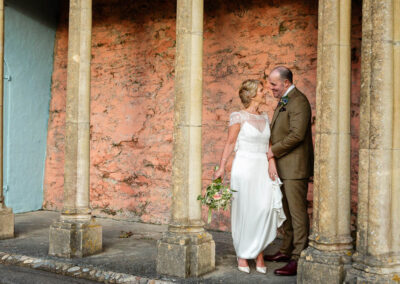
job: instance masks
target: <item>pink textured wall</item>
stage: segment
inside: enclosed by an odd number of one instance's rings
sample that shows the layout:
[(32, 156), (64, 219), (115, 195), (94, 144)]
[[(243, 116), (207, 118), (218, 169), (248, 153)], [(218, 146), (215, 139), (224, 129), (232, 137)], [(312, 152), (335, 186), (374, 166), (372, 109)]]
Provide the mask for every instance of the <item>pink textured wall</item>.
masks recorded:
[[(104, 1), (94, 1), (93, 9), (91, 107), (91, 145), (90, 191), (91, 205), (97, 214), (126, 217), (132, 220), (139, 220), (145, 222), (164, 223), (168, 222), (171, 199), (170, 184), (172, 149), (173, 101), (173, 77), (175, 46), (175, 10), (174, 1)], [(65, 108), (67, 61), (67, 3), (64, 3), (56, 37), (55, 57), (50, 112), (45, 184), (45, 209), (58, 209), (62, 207), (63, 187)]]
[[(245, 1), (230, 3), (225, 3), (218, 1), (214, 3), (206, 3), (206, 18), (204, 28), (205, 45), (204, 78), (203, 125), (203, 149), (203, 183), (208, 184), (212, 175), (212, 168), (219, 161), (227, 134), (227, 122), (230, 112), (242, 108), (238, 95), (238, 89), (242, 81), (248, 78), (263, 78), (275, 65), (285, 65), (291, 68), (294, 74), (294, 84), (308, 96), (315, 114), (316, 61), (317, 57), (317, 1)], [(213, 229), (230, 230), (230, 217), (229, 212), (222, 212), (214, 215), (215, 219), (211, 225)], [(271, 118), (277, 101), (271, 95), (267, 99), (267, 105), (266, 110)], [(233, 158), (228, 163), (229, 169)]]
[[(170, 215), (173, 112), (173, 89), (175, 42), (175, 1), (150, 1), (94, 0), (93, 13), (91, 108), (91, 203), (95, 214), (155, 223), (167, 223)], [(315, 106), (317, 27), (317, 1), (275, 1), (271, 0), (235, 1), (210, 0), (205, 2), (204, 47), (203, 143), (203, 185), (207, 186), (212, 175), (212, 169), (218, 162), (225, 142), (229, 113), (241, 107), (237, 92), (240, 83), (247, 78), (261, 78), (276, 65), (286, 65), (293, 70), (295, 84), (308, 96), (315, 114)], [(59, 210), (62, 206), (63, 184), (67, 43), (68, 30), (67, 25), (68, 4), (64, 2), (56, 37), (55, 56), (49, 124), (47, 157), (46, 164), (44, 209)], [(357, 149), (358, 133), (360, 26), (358, 14), (354, 11), (353, 25), (358, 33), (353, 37), (353, 84), (352, 107), (352, 146)], [(230, 230), (230, 220), (228, 211), (215, 214), (211, 229)], [(352, 190), (356, 189), (357, 151), (353, 151), (352, 176)], [(270, 96), (265, 110), (271, 115), (277, 101)], [(311, 190), (308, 198), (313, 199)]]

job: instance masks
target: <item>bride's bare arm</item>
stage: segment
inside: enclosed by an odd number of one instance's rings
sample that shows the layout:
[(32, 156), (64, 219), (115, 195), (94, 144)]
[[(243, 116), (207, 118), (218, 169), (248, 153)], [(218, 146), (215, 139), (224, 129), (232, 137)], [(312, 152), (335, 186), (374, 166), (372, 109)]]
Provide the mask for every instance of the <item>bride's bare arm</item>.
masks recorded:
[(241, 124), (237, 123), (232, 125), (228, 128), (228, 137), (226, 142), (224, 148), (220, 162), (219, 168), (216, 172), (214, 176), (215, 179), (219, 177), (223, 177), (225, 169), (225, 165), (227, 160), (233, 151), (235, 146), (236, 142), (240, 129), (240, 125)]
[(271, 141), (269, 144), (269, 150), (267, 156), (268, 156), (269, 166), (268, 171), (269, 175), (272, 180), (275, 180), (276, 177), (279, 177), (277, 171), (276, 162), (274, 157), (273, 154), (271, 156), (272, 151), (271, 150)]

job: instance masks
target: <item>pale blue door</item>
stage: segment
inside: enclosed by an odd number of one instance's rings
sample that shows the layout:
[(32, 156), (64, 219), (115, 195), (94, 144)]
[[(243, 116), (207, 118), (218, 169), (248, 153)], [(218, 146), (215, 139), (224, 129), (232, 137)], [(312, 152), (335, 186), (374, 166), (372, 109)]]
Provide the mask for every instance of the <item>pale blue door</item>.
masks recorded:
[(43, 185), (50, 97), (51, 97), (51, 77), (53, 66), (53, 55), (56, 26), (56, 1), (50, 0), (38, 0), (34, 1), (22, 0), (8, 0), (5, 6), (5, 50), (4, 107), (4, 168), (3, 172), (4, 178), (5, 200), (7, 206), (12, 208), (15, 213), (37, 210), (42, 208), (43, 198)]
[(3, 136), (3, 191), (5, 198), (7, 204), (7, 197), (9, 186), (8, 188), (9, 180), (9, 152), (8, 154), (9, 146), (9, 141), (7, 141), (9, 137), (9, 112), (8, 108), (11, 107), (10, 101), (9, 84), (11, 80), (8, 69), (8, 65), (6, 61), (4, 61), (4, 69), (3, 88), (4, 86), (3, 93)]

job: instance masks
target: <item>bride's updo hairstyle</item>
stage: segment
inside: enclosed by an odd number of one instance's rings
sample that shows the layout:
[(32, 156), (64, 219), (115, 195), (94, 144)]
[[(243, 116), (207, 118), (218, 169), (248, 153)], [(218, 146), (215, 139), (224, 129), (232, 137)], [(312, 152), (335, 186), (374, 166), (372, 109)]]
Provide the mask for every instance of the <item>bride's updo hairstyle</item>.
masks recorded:
[(251, 100), (255, 97), (257, 93), (257, 89), (260, 84), (262, 84), (261, 81), (252, 79), (248, 79), (243, 82), (242, 83), (239, 90), (239, 96), (241, 100), (241, 101), (245, 108), (249, 107)]

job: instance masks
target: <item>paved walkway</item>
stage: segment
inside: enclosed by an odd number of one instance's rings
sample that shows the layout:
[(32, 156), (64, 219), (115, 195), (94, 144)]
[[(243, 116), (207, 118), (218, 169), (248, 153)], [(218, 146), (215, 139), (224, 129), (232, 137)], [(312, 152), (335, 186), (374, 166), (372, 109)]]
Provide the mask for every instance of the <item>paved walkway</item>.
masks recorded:
[[(154, 225), (98, 218), (97, 220), (103, 227), (103, 253), (80, 259), (65, 259), (48, 256), (48, 236), (50, 224), (59, 217), (59, 213), (46, 211), (39, 211), (15, 215), (15, 224), (16, 238), (0, 241), (0, 264), (23, 266), (65, 275), (111, 283), (249, 283), (296, 283), (296, 277), (278, 277), (273, 274), (274, 269), (283, 265), (283, 263), (267, 263), (269, 268), (267, 276), (254, 271), (254, 263), (250, 274), (239, 272), (236, 267), (236, 259), (230, 233), (218, 232), (211, 232), (216, 243), (216, 270), (199, 278), (181, 279), (161, 276), (156, 273), (156, 242), (167, 228), (163, 225)], [(271, 244), (267, 251), (272, 252), (277, 251), (278, 240)]]
[(53, 283), (62, 284), (95, 284), (100, 283), (93, 281), (84, 279), (74, 278), (73, 277), (56, 274), (40, 270), (32, 269), (24, 267), (12, 265), (0, 265), (0, 273), (1, 277), (0, 282), (2, 284), (55, 284)]

